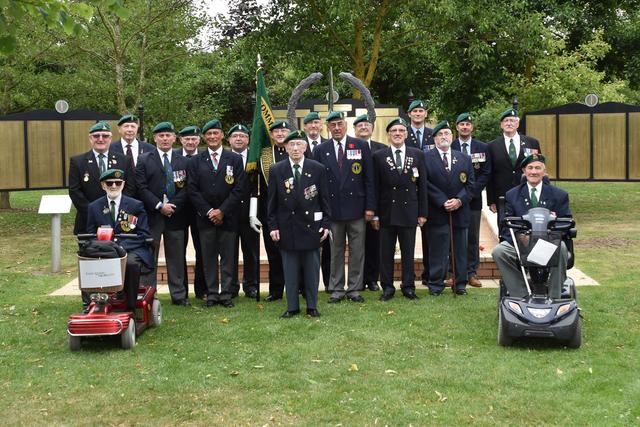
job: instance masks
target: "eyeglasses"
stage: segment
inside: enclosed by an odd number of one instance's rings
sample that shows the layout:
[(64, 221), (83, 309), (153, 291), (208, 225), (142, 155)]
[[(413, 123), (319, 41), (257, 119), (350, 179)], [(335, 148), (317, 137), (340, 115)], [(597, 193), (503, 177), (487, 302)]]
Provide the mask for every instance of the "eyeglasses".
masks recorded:
[(95, 134), (91, 134), (91, 138), (94, 139), (98, 140), (99, 139), (110, 139), (112, 135), (110, 134), (99, 134), (93, 133)]
[(118, 187), (122, 185), (123, 183), (124, 182), (120, 180), (112, 181), (106, 180), (108, 181), (104, 181), (107, 187)]

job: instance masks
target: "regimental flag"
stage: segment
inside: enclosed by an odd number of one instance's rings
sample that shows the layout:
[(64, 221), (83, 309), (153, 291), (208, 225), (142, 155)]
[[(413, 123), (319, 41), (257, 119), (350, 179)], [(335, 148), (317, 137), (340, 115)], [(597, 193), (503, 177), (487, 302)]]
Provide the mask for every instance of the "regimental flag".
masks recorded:
[(262, 68), (258, 68), (256, 75), (256, 103), (254, 112), (246, 170), (250, 172), (256, 169), (258, 161), (260, 161), (262, 172), (267, 182), (269, 168), (274, 162), (272, 144), (269, 131), (270, 125), (274, 123), (275, 119), (273, 115), (267, 90), (265, 85), (263, 72)]

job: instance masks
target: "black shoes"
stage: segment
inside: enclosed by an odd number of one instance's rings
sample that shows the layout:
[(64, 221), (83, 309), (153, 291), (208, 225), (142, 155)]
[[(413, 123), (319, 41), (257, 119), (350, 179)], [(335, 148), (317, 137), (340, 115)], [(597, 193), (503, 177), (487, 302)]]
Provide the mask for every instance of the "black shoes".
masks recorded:
[(455, 289), (453, 290), (456, 295), (466, 295), (467, 293), (466, 289)]
[(328, 301), (329, 304), (333, 304), (340, 303), (342, 300), (342, 298), (330, 297)]
[(290, 318), (300, 313), (300, 310), (294, 310), (292, 311), (286, 311), (279, 317), (284, 318)]
[(207, 300), (205, 304), (206, 309), (207, 308), (210, 308), (218, 304), (218, 302), (214, 300)]
[(373, 281), (375, 282), (367, 282), (363, 284), (363, 289), (366, 290), (368, 289), (370, 291), (378, 291), (381, 289), (377, 283), (377, 282)]
[(180, 300), (173, 300), (172, 303), (174, 305), (186, 307), (190, 307), (191, 305), (188, 299), (184, 299)]
[(257, 290), (253, 289), (252, 289), (245, 291), (245, 297), (252, 299), (256, 299), (258, 294)]
[(390, 292), (385, 292), (380, 296), (379, 300), (384, 302), (385, 301), (391, 300), (394, 296), (394, 293)]
[(265, 299), (266, 302), (272, 302), (278, 300), (280, 300), (284, 297), (281, 295), (269, 294)]
[(347, 296), (347, 298), (351, 301), (358, 303), (364, 303), (365, 301), (363, 297), (359, 295), (355, 295), (357, 296)]
[(234, 304), (231, 299), (227, 299), (220, 301), (219, 304), (226, 308), (233, 308), (234, 306)]
[(320, 314), (317, 309), (313, 309), (307, 308), (306, 312), (307, 316), (315, 318), (320, 317)]
[(442, 290), (429, 290), (429, 294), (433, 296), (440, 296), (442, 292)]
[(403, 292), (403, 296), (408, 299), (412, 300), (419, 299), (415, 292), (416, 291), (410, 290)]

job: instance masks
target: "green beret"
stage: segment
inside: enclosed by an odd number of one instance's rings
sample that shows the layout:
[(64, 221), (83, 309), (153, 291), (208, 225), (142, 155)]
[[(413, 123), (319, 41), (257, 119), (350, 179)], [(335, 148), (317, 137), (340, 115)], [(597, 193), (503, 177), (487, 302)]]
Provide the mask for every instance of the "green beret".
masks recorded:
[(530, 163), (537, 161), (542, 162), (544, 165), (546, 160), (545, 158), (542, 154), (535, 153), (531, 154), (530, 154), (523, 158), (523, 159), (520, 163), (520, 168), (524, 168), (525, 167)]
[(316, 112), (311, 112), (304, 116), (303, 120), (303, 124), (306, 124), (314, 120), (320, 120), (320, 117), (318, 113)]
[(413, 109), (418, 108), (426, 109), (425, 103), (421, 100), (413, 100), (415, 101), (411, 102), (407, 110), (407, 113), (411, 112)]
[(508, 117), (518, 117), (518, 111), (512, 108), (509, 108), (500, 115), (500, 121), (501, 121)]
[(456, 124), (460, 123), (461, 122), (468, 122), (473, 123), (472, 117), (470, 113), (467, 112), (459, 114), (456, 120)]
[(100, 131), (107, 131), (111, 132), (111, 128), (109, 124), (108, 123), (103, 121), (99, 121), (90, 127), (89, 131), (89, 135), (90, 134)]
[(446, 120), (438, 123), (433, 129), (432, 133), (434, 136), (437, 135), (438, 132), (443, 129), (451, 129), (449, 124)]
[(277, 120), (269, 127), (269, 131), (279, 128), (291, 130), (291, 128), (286, 120), (280, 119), (278, 120)]
[(287, 136), (284, 141), (284, 143), (286, 143), (292, 140), (302, 140), (306, 142), (306, 134), (305, 132), (300, 130), (295, 130), (297, 131), (291, 131)]
[(200, 134), (200, 130), (197, 126), (193, 125), (191, 125), (185, 127), (178, 132), (179, 136), (199, 136)]
[(138, 123), (138, 117), (132, 114), (128, 114), (121, 117), (117, 123), (118, 126), (120, 126), (126, 123), (132, 122), (133, 123)]
[(251, 134), (250, 133), (249, 129), (245, 126), (241, 124), (236, 124), (229, 129), (227, 133), (227, 137), (229, 137), (235, 132), (241, 132), (246, 134), (247, 135)]
[(342, 112), (337, 111), (333, 111), (329, 113), (326, 119), (327, 122), (335, 121), (336, 120), (340, 120), (344, 119), (344, 113)]
[(371, 123), (371, 121), (369, 119), (368, 114), (363, 114), (359, 116), (354, 120), (353, 124), (355, 127), (358, 123), (365, 122)]
[(389, 123), (386, 128), (386, 132), (389, 132), (391, 128), (392, 127), (396, 125), (402, 125), (406, 127), (404, 128), (408, 128), (408, 126), (405, 120), (401, 118), (396, 118), (389, 122)]
[(202, 134), (206, 133), (208, 130), (213, 129), (218, 129), (222, 130), (222, 126), (220, 121), (217, 119), (212, 119), (205, 124), (202, 129)]
[(123, 170), (119, 169), (108, 169), (101, 174), (99, 178), (100, 182), (111, 179), (117, 179), (124, 180), (124, 178), (125, 174)]
[(155, 134), (163, 132), (166, 132), (175, 133), (175, 130), (174, 125), (170, 122), (160, 122), (152, 129), (152, 133)]

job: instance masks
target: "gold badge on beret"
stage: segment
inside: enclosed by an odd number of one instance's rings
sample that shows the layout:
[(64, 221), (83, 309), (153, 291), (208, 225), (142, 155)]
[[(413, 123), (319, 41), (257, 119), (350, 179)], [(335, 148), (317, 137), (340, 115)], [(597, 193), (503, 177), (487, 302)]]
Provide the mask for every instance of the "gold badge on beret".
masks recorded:
[(116, 178), (120, 178), (122, 177), (122, 173), (119, 171), (115, 171), (114, 176)]
[(467, 182), (467, 174), (465, 172), (461, 172), (459, 176), (460, 182), (464, 184), (465, 183)]
[(358, 162), (354, 162), (351, 169), (354, 174), (360, 174), (362, 171), (362, 165)]

